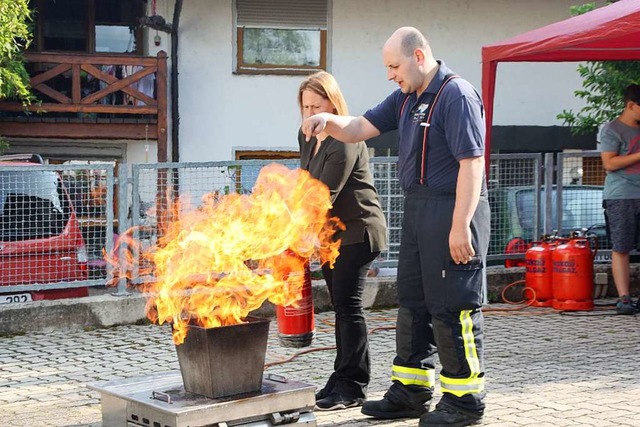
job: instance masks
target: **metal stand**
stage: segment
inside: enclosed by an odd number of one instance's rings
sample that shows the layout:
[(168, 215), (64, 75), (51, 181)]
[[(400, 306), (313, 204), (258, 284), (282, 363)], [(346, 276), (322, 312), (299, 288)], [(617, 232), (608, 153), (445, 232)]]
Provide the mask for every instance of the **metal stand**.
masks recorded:
[(308, 426), (313, 427), (317, 425), (313, 409), (315, 405), (315, 387), (310, 385), (288, 380), (281, 376), (268, 374), (264, 376), (262, 388), (259, 392), (241, 394), (214, 399), (186, 392), (183, 387), (182, 378), (179, 370), (142, 377), (91, 384), (88, 387), (101, 393), (102, 412), (103, 418), (102, 423), (104, 427), (117, 426), (135, 427), (140, 426), (183, 427), (211, 426), (218, 427), (245, 426), (257, 427), (286, 426)]

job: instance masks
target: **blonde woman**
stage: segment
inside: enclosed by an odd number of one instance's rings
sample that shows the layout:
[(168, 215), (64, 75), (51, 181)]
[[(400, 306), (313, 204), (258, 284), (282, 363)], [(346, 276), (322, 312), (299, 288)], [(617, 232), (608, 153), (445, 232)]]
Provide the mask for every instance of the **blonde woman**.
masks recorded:
[[(366, 321), (363, 313), (362, 296), (367, 273), (372, 262), (387, 245), (385, 220), (369, 167), (369, 157), (366, 143), (345, 144), (322, 132), (306, 143), (304, 133), (298, 132), (301, 167), (329, 187), (333, 206), (331, 214), (340, 218), (347, 227), (335, 237), (341, 239), (340, 254), (332, 270), (323, 265), (323, 271), (336, 315), (335, 332), (337, 351), (333, 372), (325, 385), (316, 395), (316, 409), (327, 411), (359, 406), (364, 403), (370, 376), (370, 364)], [(313, 115), (324, 112), (342, 115), (348, 115), (346, 102), (334, 77), (327, 72), (318, 72), (306, 78), (299, 87), (298, 102), (303, 120)]]

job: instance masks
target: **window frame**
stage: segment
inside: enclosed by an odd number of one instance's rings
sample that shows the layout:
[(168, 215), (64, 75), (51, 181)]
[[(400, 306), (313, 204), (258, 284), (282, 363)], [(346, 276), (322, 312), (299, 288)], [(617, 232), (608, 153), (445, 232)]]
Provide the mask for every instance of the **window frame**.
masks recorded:
[[(237, 27), (237, 36), (236, 48), (237, 52), (236, 65), (234, 72), (236, 74), (260, 74), (283, 75), (304, 75), (319, 71), (326, 70), (327, 42), (327, 30), (320, 29), (320, 62), (318, 66), (290, 65), (268, 64), (245, 64), (243, 60), (244, 49), (243, 51), (244, 31), (245, 27)], [(288, 28), (286, 29), (297, 30), (297, 28)]]
[[(332, 5), (332, 0), (324, 0), (326, 3), (326, 22), (323, 24), (316, 20), (318, 26), (305, 24), (304, 22), (299, 22), (299, 26), (294, 23), (289, 22), (283, 25), (283, 22), (272, 22), (273, 27), (263, 20), (252, 23), (243, 22), (239, 25), (237, 0), (233, 0), (233, 20), (232, 25), (234, 38), (233, 43), (235, 53), (232, 74), (245, 75), (307, 75), (315, 72), (328, 70), (328, 65), (329, 39), (328, 35), (331, 23)], [(244, 32), (246, 28), (263, 28), (265, 29), (270, 28), (288, 30), (314, 30), (319, 31), (320, 39), (320, 46), (319, 65), (305, 65), (263, 64), (255, 64), (245, 63), (243, 59), (244, 55)]]
[[(34, 43), (30, 46), (29, 51), (37, 52), (77, 54), (92, 54), (107, 55), (111, 54), (122, 55), (143, 55), (143, 30), (141, 25), (136, 25), (134, 29), (135, 46), (135, 50), (131, 52), (96, 52), (96, 25), (110, 25), (101, 23), (97, 24), (96, 15), (96, 9), (95, 0), (86, 0), (87, 5), (85, 22), (86, 36), (85, 40), (87, 48), (83, 51), (75, 50), (77, 51), (66, 50), (44, 49), (44, 14), (37, 11), (44, 11), (45, 5), (45, 0), (31, 0), (28, 5), (33, 12), (34, 8), (36, 12), (34, 35)], [(145, 2), (141, 1), (137, 12), (140, 18), (146, 14)]]
[(234, 147), (234, 156), (235, 160), (275, 160), (298, 159), (300, 158), (300, 154), (298, 150), (280, 149), (259, 148), (251, 149), (241, 148), (235, 149)]

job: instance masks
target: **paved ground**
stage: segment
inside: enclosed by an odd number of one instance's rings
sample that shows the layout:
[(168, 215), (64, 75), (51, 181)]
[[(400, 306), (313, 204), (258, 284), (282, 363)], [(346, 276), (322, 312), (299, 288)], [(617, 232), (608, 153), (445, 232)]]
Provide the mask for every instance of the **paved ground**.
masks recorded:
[[(640, 316), (612, 316), (610, 310), (593, 312), (578, 316), (561, 315), (551, 309), (528, 309), (517, 311), (486, 311), (487, 409), (484, 426), (640, 426)], [(34, 333), (10, 337), (0, 337), (0, 426), (101, 426), (100, 394), (87, 388), (85, 384), (178, 369), (176, 354), (168, 328), (154, 325), (129, 325), (106, 329), (78, 332)], [(389, 365), (394, 353), (394, 323), (396, 310), (368, 310), (369, 327), (379, 329), (370, 334), (374, 369), (369, 398), (380, 398), (389, 384)], [(333, 362), (334, 350), (324, 350), (301, 355), (287, 363), (274, 365), (266, 370), (315, 385), (322, 385)], [(417, 420), (376, 421), (364, 416), (356, 409), (316, 413), (319, 426), (416, 426)], [(318, 333), (313, 348), (333, 346), (332, 313), (322, 313), (317, 316)], [(280, 347), (276, 337), (276, 324), (272, 321), (267, 361), (274, 362), (293, 356), (294, 350)], [(492, 305), (490, 310), (505, 307)]]

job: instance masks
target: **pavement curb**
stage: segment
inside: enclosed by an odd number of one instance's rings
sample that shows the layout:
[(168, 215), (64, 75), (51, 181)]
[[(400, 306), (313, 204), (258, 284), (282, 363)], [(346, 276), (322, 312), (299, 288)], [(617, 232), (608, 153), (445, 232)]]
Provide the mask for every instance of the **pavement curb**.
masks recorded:
[(10, 335), (23, 334), (29, 332), (46, 332), (66, 330), (90, 329), (108, 327), (123, 324), (133, 324), (144, 320), (144, 308), (147, 301), (142, 294), (133, 294), (122, 297), (105, 294), (101, 295), (60, 300), (49, 300), (18, 304), (0, 308), (0, 335)]
[[(17, 335), (29, 332), (47, 332), (65, 330), (82, 330), (111, 327), (117, 325), (143, 323), (147, 321), (145, 313), (146, 298), (144, 294), (132, 291), (129, 295), (119, 296), (108, 293), (81, 298), (54, 300), (44, 300), (12, 305), (0, 305), (0, 335)], [(363, 297), (365, 308), (388, 308), (396, 305), (395, 277), (386, 278), (368, 278)], [(321, 312), (331, 310), (330, 298), (326, 284), (323, 280), (313, 281), (313, 296), (315, 312)], [(257, 316), (268, 317), (275, 317), (275, 306), (268, 301), (252, 313)]]
[[(117, 325), (143, 323), (147, 321), (145, 313), (146, 297), (137, 291), (125, 296), (116, 296), (109, 293), (73, 299), (37, 301), (12, 305), (0, 305), (0, 336), (23, 334), (29, 332), (44, 332), (66, 330), (82, 330), (111, 327)], [(368, 309), (380, 309), (397, 307), (396, 276), (391, 276), (367, 278), (363, 299), (364, 307)], [(489, 267), (487, 271), (488, 295), (490, 301), (497, 301), (501, 299), (503, 289), (511, 283), (524, 279), (524, 267), (513, 268)], [(315, 313), (319, 313), (331, 310), (329, 295), (325, 280), (313, 280), (313, 297)], [(601, 296), (615, 295), (609, 265), (596, 265), (594, 269), (596, 273), (606, 273), (608, 279)], [(275, 307), (267, 301), (258, 309), (251, 313), (257, 316), (275, 317)], [(640, 270), (634, 265), (632, 271), (632, 294), (637, 294)], [(520, 287), (507, 295), (508, 299), (517, 301), (522, 298)]]

